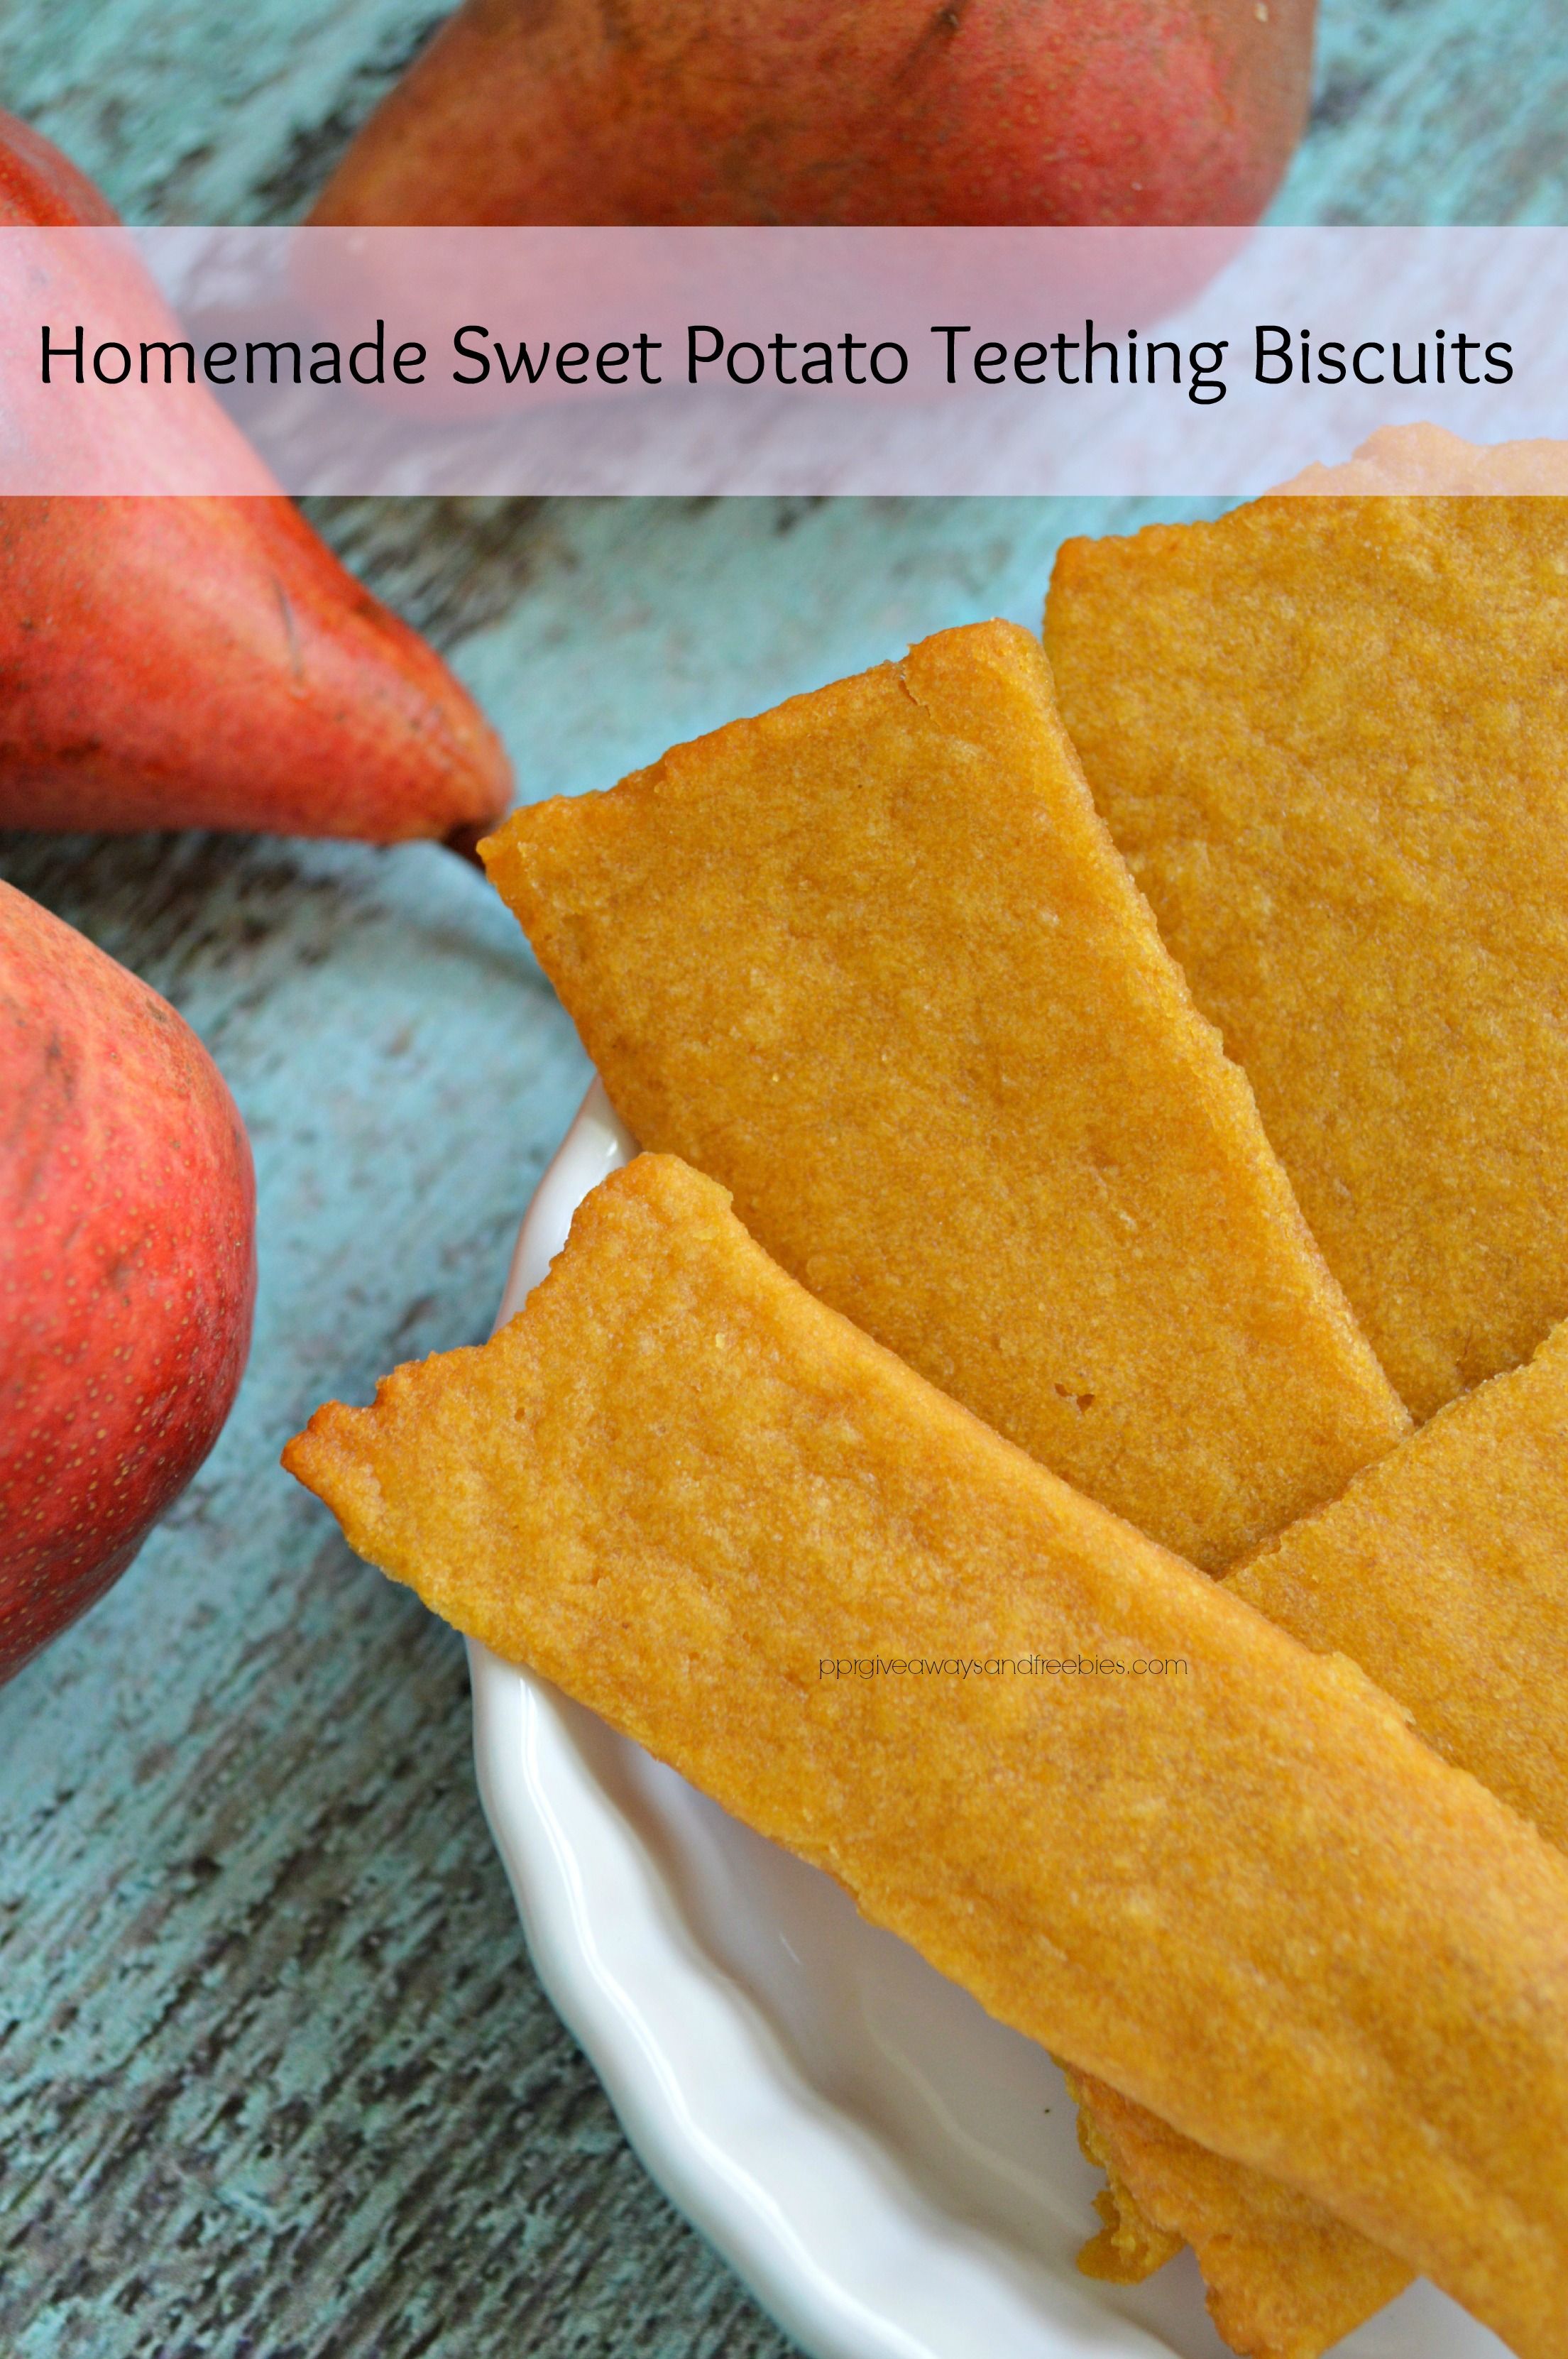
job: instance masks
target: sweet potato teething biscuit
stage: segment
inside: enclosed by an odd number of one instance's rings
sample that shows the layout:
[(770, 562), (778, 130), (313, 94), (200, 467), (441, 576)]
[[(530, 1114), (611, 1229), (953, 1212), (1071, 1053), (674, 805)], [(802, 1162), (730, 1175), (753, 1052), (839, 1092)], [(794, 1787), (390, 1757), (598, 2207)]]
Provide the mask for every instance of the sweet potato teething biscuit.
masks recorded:
[[(520, 1315), (488, 1343), (397, 1370), (368, 1410), (324, 1407), (286, 1461), (335, 1510), (354, 1545), (490, 1647), (552, 1679), (764, 1832), (821, 1865), (995, 2013), (1212, 2147), (1298, 2187), (1435, 2277), (1529, 2359), (1563, 2359), (1568, 2320), (1568, 1865), (1506, 1807), (1426, 1747), (1359, 1672), (1312, 1652), (993, 1434), (774, 1266), (730, 1212), (724, 1191), (671, 1158), (644, 1156), (586, 1200), (565, 1251)], [(1022, 1660), (1071, 1655), (1129, 1665), (1124, 1675), (820, 1678), (824, 1658)], [(1185, 1676), (1132, 1676), (1149, 1660), (1187, 1663)]]
[[(1552, 1203), (1531, 1203), (1531, 1158), (1553, 1161), (1563, 1113), (1552, 1107), (1552, 1062), (1507, 1070), (1554, 1020), (1505, 944), (1516, 864), (1536, 822), (1554, 856), (1550, 744), (1564, 742), (1549, 613), (1513, 628), (1535, 575), (1562, 607), (1563, 503), (1523, 502), (1490, 519), (1464, 513), (1477, 503), (1308, 504), (1302, 520), (1143, 535), (1130, 544), (1074, 544), (1053, 583), (1046, 629), (1097, 795), (1230, 1047), (1251, 1069), (1270, 1128), (1335, 1266), (1409, 1397), (1423, 1410), (1534, 1343), (1556, 1302)], [(1423, 1599), (1417, 1557), (1396, 1549), (1388, 1610), (1413, 1642), (1400, 1678), (1381, 1621), (1381, 1584), (1340, 1563), (1336, 1644), (1402, 1693), (1432, 1740), (1560, 1833), (1563, 1800), (1549, 1717), (1512, 1691), (1503, 1701), (1530, 1757), (1530, 1790), (1509, 1768), (1507, 1721), (1487, 1722), (1494, 1690), (1512, 1690), (1506, 1652), (1522, 1635), (1554, 1665), (1543, 1541), (1554, 1478), (1539, 1432), (1529, 1473), (1538, 1501), (1513, 1499), (1486, 1567), (1501, 1566), (1505, 1531), (1534, 1555), (1523, 1593), (1449, 1565), (1447, 1607), (1465, 1619), (1447, 1647), (1443, 1585)], [(1365, 2309), (1383, 2260), (1341, 2227), (1327, 2241), (1279, 2208), (1279, 2190), (1124, 2104), (1116, 2129), (1111, 2234), (1097, 2259), (1157, 2254), (1160, 2224), (1200, 2242), (1215, 2315), (1242, 2349), (1305, 2359), (1334, 2338), (1323, 2323), (1339, 2307)], [(1476, 449), (1428, 427), (1378, 434), (1346, 469), (1308, 471), (1290, 492), (1568, 489), (1568, 445)], [(1484, 798), (1522, 755), (1529, 794), (1488, 846)], [(1515, 654), (1557, 684), (1510, 745)], [(1465, 1199), (1478, 1158), (1495, 1190), (1517, 1182), (1511, 1227)], [(1380, 797), (1396, 832), (1358, 881), (1353, 847), (1376, 838)], [(1347, 845), (1325, 860), (1338, 794), (1351, 804)], [(1456, 946), (1442, 916), (1444, 898), (1474, 932)], [(1553, 913), (1535, 950), (1548, 960), (1563, 924)], [(1352, 658), (1337, 697), (1330, 669), (1348, 641)], [(1159, 745), (1157, 707), (1169, 699), (1171, 743)], [(1475, 669), (1497, 662), (1497, 676), (1473, 695)], [(1366, 1102), (1377, 1117), (1344, 1151)], [(1415, 1169), (1414, 1222), (1401, 1198)], [(1514, 1258), (1521, 1226), (1534, 1258)], [(1543, 1134), (1533, 1096), (1545, 1080)]]
[(1070, 541), (1057, 558), (1045, 625), (1063, 713), (1097, 799), (1202, 1006), (1246, 1071), (1308, 1220), (1387, 1369), (1418, 1417), (1530, 1353), (1568, 1300), (1568, 499), (1558, 498), (1274, 498), (1207, 524), (1151, 527), (1126, 540)]
[(1558, 1326), (1526, 1367), (1496, 1378), (1451, 1406), (1386, 1459), (1354, 1480), (1338, 1502), (1299, 1523), (1231, 1574), (1225, 1585), (1314, 1649), (1346, 1654), (1407, 1709), (1423, 1738), (1536, 1823), (1551, 1843), (1568, 1848), (1568, 1325)]
[[(1568, 1847), (1568, 1736), (1562, 1708), (1568, 1670), (1568, 1327), (1559, 1325), (1526, 1368), (1495, 1378), (1446, 1408), (1384, 1461), (1357, 1476), (1341, 1499), (1295, 1526), (1233, 1573), (1225, 1584), (1317, 1651), (1337, 1651), (1357, 1663), (1405, 1707), (1426, 1741), (1528, 1816), (1559, 1847)], [(1177, 2136), (1150, 2114), (1088, 2085), (1089, 2136), (1111, 2177), (1108, 2225), (1085, 2264), (1137, 2278), (1160, 2261), (1159, 2232), (1192, 2242), (1212, 2287), (1216, 2322), (1244, 2349), (1283, 2359), (1310, 2359), (1389, 2297), (1391, 2261), (1335, 2221), (1313, 2219), (1301, 2200)]]
[(1359, 446), (1351, 460), (1335, 465), (1312, 464), (1277, 489), (1280, 493), (1299, 496), (1434, 494), (1449, 495), (1568, 495), (1568, 440), (1543, 438), (1487, 445), (1475, 444), (1429, 422), (1379, 429)]
[(942, 634), (893, 663), (681, 747), (611, 791), (520, 810), (483, 850), (492, 876), (525, 927), (628, 1126), (645, 1147), (676, 1152), (730, 1188), (746, 1225), (790, 1273), (1013, 1440), (1159, 1538), (1217, 1571), (1393, 1446), (1408, 1422), (1319, 1257), (1260, 1126), (1247, 1085), (1192, 1004), (1092, 804), (1057, 717), (1038, 643), (1000, 623)]
[(1084, 2273), (1119, 2282), (1139, 2282), (1190, 2242), (1209, 2288), (1208, 2307), (1221, 2336), (1251, 2359), (1315, 2359), (1405, 2289), (1414, 2272), (1304, 2194), (1206, 2150), (1099, 2081), (1070, 2071), (1065, 2077), (1080, 2108), (1080, 2137), (1086, 2156), (1106, 2171), (1108, 2190), (1095, 2200), (1106, 2225), (1079, 2258)]

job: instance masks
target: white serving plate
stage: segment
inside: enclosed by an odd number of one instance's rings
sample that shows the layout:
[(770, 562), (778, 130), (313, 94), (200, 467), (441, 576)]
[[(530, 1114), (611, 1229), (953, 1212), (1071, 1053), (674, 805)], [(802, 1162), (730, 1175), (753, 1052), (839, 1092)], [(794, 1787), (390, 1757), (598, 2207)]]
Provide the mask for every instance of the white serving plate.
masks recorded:
[[(892, 1935), (866, 1924), (831, 1880), (761, 1839), (558, 1690), (470, 1643), (479, 1789), (542, 1983), (597, 2069), (632, 2144), (656, 2180), (812, 2359), (1223, 2359), (1190, 2253), (1135, 2289), (1092, 2284), (1073, 2267), (1100, 2180), (1077, 2153), (1073, 2108), (1060, 2074), (1042, 2049), (1001, 2026)], [(514, 1315), (563, 1244), (577, 1203), (636, 1149), (595, 1082), (525, 1216), (497, 1323)], [(1347, 2359), (1497, 2359), (1504, 2346), (1423, 2283), (1338, 2347)]]

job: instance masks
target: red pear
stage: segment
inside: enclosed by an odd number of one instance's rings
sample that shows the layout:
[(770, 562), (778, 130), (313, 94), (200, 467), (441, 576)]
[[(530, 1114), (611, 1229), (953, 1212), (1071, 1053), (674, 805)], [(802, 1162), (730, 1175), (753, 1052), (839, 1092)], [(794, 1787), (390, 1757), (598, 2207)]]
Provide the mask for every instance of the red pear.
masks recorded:
[(311, 216), (319, 223), (1233, 224), (1255, 221), (1277, 185), (1305, 120), (1315, 0), (465, 0), (357, 137)]
[[(261, 496), (0, 499), (0, 826), (113, 831), (199, 826), (392, 841), (433, 836), (468, 846), (506, 807), (511, 778), (504, 750), (476, 706), (431, 648), (353, 578), (280, 495), (206, 389), (179, 385), (134, 414), (141, 480), (157, 480), (159, 454), (149, 439), (234, 459), (233, 479), (257, 484)], [(0, 114), (0, 227), (104, 224), (114, 218), (104, 201), (59, 152), (27, 126)], [(49, 309), (60, 321), (103, 318), (136, 261), (63, 240), (50, 259)], [(151, 286), (136, 291), (144, 335)]]
[(114, 1582), (208, 1453), (228, 1413), (246, 1359), (255, 1292), (254, 1187), (246, 1133), (222, 1077), (201, 1043), (164, 1000), (74, 930), (11, 887), (0, 884), (0, 1680), (7, 1676)]

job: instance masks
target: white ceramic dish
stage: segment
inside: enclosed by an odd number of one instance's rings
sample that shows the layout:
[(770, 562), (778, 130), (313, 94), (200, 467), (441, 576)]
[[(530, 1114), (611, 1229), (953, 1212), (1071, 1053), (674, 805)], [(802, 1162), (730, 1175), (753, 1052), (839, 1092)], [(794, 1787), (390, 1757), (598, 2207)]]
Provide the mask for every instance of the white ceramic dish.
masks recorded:
[[(1141, 2359), (1163, 2352), (1214, 2359), (1225, 2351), (1206, 2317), (1196, 2266), (1186, 2253), (1140, 2288), (1112, 2288), (1088, 2282), (1073, 2267), (1099, 2181), (1076, 2151), (1073, 2110), (1059, 2073), (1041, 2049), (1000, 2026), (894, 1937), (866, 1925), (831, 1881), (763, 1841), (556, 1690), (470, 1645), (480, 1792), (546, 1989), (598, 2070), (630, 2139), (654, 2177), (813, 2359)], [(572, 1212), (590, 1189), (636, 1150), (595, 1082), (524, 1218), (500, 1317), (511, 1317), (564, 1243)], [(1339, 2347), (1347, 2359), (1496, 2359), (1503, 2346), (1423, 2284)]]

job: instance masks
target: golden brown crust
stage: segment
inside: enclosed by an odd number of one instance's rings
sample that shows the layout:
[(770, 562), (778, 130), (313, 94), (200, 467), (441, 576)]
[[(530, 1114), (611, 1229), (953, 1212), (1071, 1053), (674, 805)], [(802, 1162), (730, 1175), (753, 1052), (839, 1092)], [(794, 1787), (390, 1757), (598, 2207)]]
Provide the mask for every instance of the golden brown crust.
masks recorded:
[[(486, 1645), (546, 1674), (769, 1835), (832, 1870), (870, 1918), (909, 1939), (992, 2011), (1208, 2146), (1301, 2190), (1435, 2278), (1530, 2359), (1561, 2359), (1568, 2327), (1568, 1868), (1522, 1821), (1417, 1741), (1392, 1705), (1340, 1658), (1318, 1657), (1021, 1455), (785, 1277), (745, 1234), (719, 1189), (669, 1158), (645, 1157), (593, 1191), (544, 1286), (491, 1343), (397, 1371), (369, 1410), (321, 1410), (288, 1461), (337, 1511), (353, 1543)], [(1187, 1661), (1186, 1676), (818, 1677), (822, 1660), (1020, 1658)]]
[(1315, 2359), (1405, 2289), (1413, 2270), (1305, 2195), (1182, 2136), (1152, 2114), (1091, 2076), (1069, 2074), (1069, 2084), (1080, 2105), (1085, 2151), (1108, 2171), (1110, 2228), (1086, 2246), (1078, 2264), (1090, 2275), (1119, 2276), (1103, 2261), (1148, 2249), (1152, 2268), (1190, 2241), (1209, 2289), (1208, 2305), (1217, 2330), (1233, 2349), (1251, 2359)]
[[(1209, 1012), (1254, 1078), (1268, 1124), (1333, 1263), (1405, 1394), (1421, 1411), (1527, 1353), (1564, 1302), (1559, 1246), (1568, 1079), (1550, 1010), (1563, 986), (1561, 781), (1567, 737), (1559, 658), (1565, 536), (1563, 501), (1329, 501), (1290, 511), (1266, 502), (1217, 527), (1181, 528), (1064, 550), (1046, 620), (1066, 711), (1101, 804)], [(1277, 1549), (1264, 1548), (1237, 1587), (1310, 1643), (1343, 1649), (1404, 1700), (1431, 1740), (1562, 1839), (1568, 1823), (1568, 1760), (1544, 1695), (1564, 1666), (1552, 1556), (1564, 1491), (1550, 1434), (1562, 1388), (1553, 1365), (1449, 1412)], [(1424, 428), (1376, 436), (1347, 471), (1311, 471), (1290, 492), (1565, 490), (1568, 445), (1477, 451)], [(1312, 2261), (1286, 2227), (1270, 2246), (1244, 2241), (1210, 2261), (1232, 2306), (1279, 2305)], [(1127, 2187), (1148, 2190), (1136, 2140), (1122, 2154)], [(1238, 2224), (1253, 2207), (1241, 2183), (1233, 2191)], [(1183, 2217), (1167, 2175), (1165, 2217)]]
[(1314, 1649), (1347, 1654), (1408, 1710), (1423, 1738), (1532, 1820), (1553, 1843), (1568, 1847), (1568, 1325), (1556, 1328), (1526, 1367), (1496, 1378), (1445, 1409), (1390, 1456), (1356, 1479), (1339, 1501), (1293, 1527), (1231, 1575), (1226, 1585)]
[(1317, 1253), (1259, 1125), (1247, 1083), (1200, 1016), (1094, 809), (1058, 718), (1039, 644), (1014, 625), (994, 624), (941, 634), (893, 663), (681, 747), (612, 791), (521, 810), (484, 849), (492, 877), (520, 919), (630, 1129), (646, 1147), (677, 1153), (730, 1187), (746, 1226), (790, 1273), (1018, 1444), (1153, 1535), (1216, 1572), (1393, 1445), (1408, 1422)]
[(1045, 624), (1063, 713), (1097, 801), (1203, 1008), (1244, 1069), (1307, 1218), (1386, 1367), (1418, 1417), (1527, 1355), (1568, 1306), (1568, 500), (1548, 497), (1272, 498), (1207, 524), (1152, 527), (1127, 540), (1070, 541), (1057, 558)]
[[(1341, 1500), (1289, 1530), (1229, 1577), (1226, 1585), (1311, 1647), (1350, 1656), (1407, 1709), (1423, 1738), (1519, 1809), (1558, 1845), (1568, 1843), (1568, 1748), (1559, 1701), (1568, 1683), (1568, 1571), (1562, 1544), (1568, 1519), (1568, 1328), (1557, 1328), (1528, 1367), (1494, 1379), (1446, 1408), (1386, 1460), (1355, 1479)], [(1342, 2227), (1325, 2243), (1274, 2201), (1283, 2190), (1199, 2149), (1119, 2099), (1120, 2140), (1114, 2140), (1094, 2094), (1102, 2143), (1115, 2151), (1122, 2208), (1150, 2205), (1163, 2224), (1191, 2238), (1210, 2284), (1220, 2330), (1243, 2352), (1258, 2321), (1272, 2321), (1274, 2340), (1262, 2346), (1313, 2357), (1347, 2327), (1328, 2328), (1338, 2310), (1363, 2315), (1361, 2288), (1377, 2288), (1388, 2260)]]
[(1076, 2125), (1079, 2146), (1086, 2159), (1104, 2172), (1107, 2183), (1093, 2199), (1103, 2227), (1078, 2253), (1077, 2267), (1086, 2277), (1120, 2284), (1141, 2283), (1177, 2256), (1188, 2240), (1181, 2231), (1162, 2229), (1149, 2215), (1121, 2174), (1111, 2138), (1116, 2117), (1110, 2104), (1104, 2107), (1104, 2119), (1094, 2111), (1092, 2093), (1105, 2086), (1063, 2067), (1067, 2087), (1077, 2108)]

